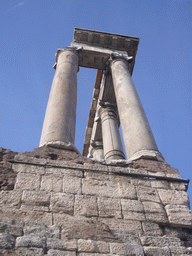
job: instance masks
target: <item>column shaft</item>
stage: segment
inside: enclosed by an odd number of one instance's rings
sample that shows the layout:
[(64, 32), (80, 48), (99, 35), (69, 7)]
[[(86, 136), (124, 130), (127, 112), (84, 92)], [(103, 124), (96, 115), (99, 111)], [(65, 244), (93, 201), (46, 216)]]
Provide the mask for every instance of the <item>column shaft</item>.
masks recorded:
[(105, 159), (111, 160), (118, 159), (125, 159), (122, 146), (121, 139), (118, 126), (118, 120), (116, 108), (115, 108), (110, 105), (106, 105), (108, 106), (101, 107), (100, 111), (101, 123), (102, 131), (103, 145), (104, 155)]
[(52, 144), (56, 143), (58, 145), (60, 144), (65, 146), (73, 145), (75, 140), (76, 111), (77, 97), (77, 82), (78, 60), (78, 56), (77, 51), (73, 48), (67, 47), (69, 48), (58, 50), (56, 54), (56, 60), (57, 62), (55, 75), (53, 81), (51, 90), (47, 106), (43, 127), (41, 136), (40, 145), (41, 146), (48, 144)]
[(119, 116), (123, 135), (124, 141), (127, 157), (129, 160), (139, 158), (144, 156), (147, 157), (154, 157), (159, 160), (163, 160), (163, 158), (159, 152), (150, 127), (146, 116), (138, 95), (128, 69), (128, 62), (122, 58), (118, 58), (111, 61), (111, 69), (113, 81), (114, 88)]

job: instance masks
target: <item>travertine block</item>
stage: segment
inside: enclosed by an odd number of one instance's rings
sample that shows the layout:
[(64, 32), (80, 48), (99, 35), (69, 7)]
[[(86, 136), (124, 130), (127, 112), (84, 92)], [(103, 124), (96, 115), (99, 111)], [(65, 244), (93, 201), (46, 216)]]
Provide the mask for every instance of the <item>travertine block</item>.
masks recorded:
[(156, 190), (156, 189), (148, 187), (140, 186), (138, 188), (137, 186), (137, 191), (138, 199), (142, 201), (149, 201), (156, 202), (160, 203), (159, 195), (158, 194)]
[(131, 184), (129, 184), (122, 182), (114, 183), (109, 181), (101, 180), (87, 179), (83, 179), (82, 182), (82, 192), (83, 194), (96, 195), (103, 197), (109, 197), (114, 198), (112, 197), (118, 198), (118, 197), (122, 198), (137, 199), (135, 187)]
[(76, 256), (76, 252), (70, 251), (64, 251), (58, 250), (50, 249), (47, 254), (47, 256)]
[(145, 219), (144, 211), (143, 206), (141, 202), (137, 200), (121, 199), (122, 210), (122, 214), (124, 219), (128, 219), (144, 221)]
[(164, 209), (163, 205), (155, 202), (150, 202), (144, 201), (143, 204), (145, 212), (146, 219), (149, 221), (151, 221), (159, 223), (167, 223), (168, 221), (165, 210)]
[(53, 214), (53, 219), (55, 224), (57, 224), (62, 227), (62, 232), (61, 239), (91, 239), (99, 241), (112, 241), (116, 240), (116, 239), (110, 230), (107, 225), (100, 221), (95, 218), (87, 218), (79, 216), (72, 216), (64, 214), (54, 213)]
[(144, 254), (142, 246), (141, 246), (139, 238), (135, 236), (136, 237), (130, 237), (127, 242), (128, 243), (110, 243), (110, 251), (113, 256), (115, 254), (120, 255), (137, 255), (144, 256)]
[(19, 209), (21, 204), (22, 191), (20, 190), (14, 190), (12, 191), (0, 191), (0, 208), (6, 207), (11, 208)]
[(103, 197), (99, 197), (98, 200), (98, 204), (99, 216), (102, 217), (107, 217), (109, 218), (114, 217), (120, 219), (122, 218), (121, 210), (121, 206), (120, 199), (110, 198)]
[(131, 178), (131, 184), (138, 186), (152, 187), (151, 186), (151, 182), (149, 180), (140, 178)]
[(77, 241), (73, 239), (71, 240), (63, 240), (52, 238), (48, 238), (47, 241), (47, 248), (49, 249), (66, 250), (73, 251), (77, 250)]
[(22, 201), (21, 210), (28, 211), (30, 207), (31, 208), (34, 210), (47, 211), (49, 211), (50, 199), (50, 193), (48, 193), (44, 191), (37, 191), (39, 192), (33, 191), (29, 191), (25, 190), (24, 192), (23, 190)]
[(98, 213), (97, 200), (95, 196), (81, 195), (76, 195), (75, 197), (74, 214), (76, 215), (80, 215), (88, 217), (98, 216)]
[[(109, 180), (110, 177), (107, 171), (105, 172), (89, 171), (85, 171), (84, 174), (85, 179), (89, 179), (104, 180)], [(107, 167), (105, 166), (104, 166), (105, 168)]]
[(41, 223), (43, 222), (46, 225), (51, 226), (49, 225), (53, 225), (52, 220), (52, 213), (48, 212), (40, 211), (34, 211), (30, 209), (28, 209), (28, 212), (23, 213), (22, 221), (23, 219), (26, 222), (32, 222), (30, 221), (34, 222)]
[[(58, 166), (56, 167), (46, 166), (46, 175), (54, 175), (58, 176), (63, 175), (77, 177), (81, 178), (82, 176), (83, 178), (83, 171), (79, 170), (79, 166), (82, 168), (82, 165), (76, 165), (78, 164), (72, 163), (71, 163), (63, 161), (54, 161), (56, 160), (52, 161), (53, 166)], [(70, 166), (72, 168), (67, 168)], [(61, 168), (58, 167), (61, 166)]]
[(49, 227), (44, 224), (45, 223), (40, 223), (28, 222), (27, 224), (26, 222), (24, 229), (23, 228), (24, 234), (25, 235), (31, 235), (43, 237), (54, 239), (57, 238), (57, 239), (60, 238), (60, 234), (61, 232), (60, 227), (56, 225), (50, 226)]
[(170, 224), (172, 224), (172, 226), (181, 227), (192, 228), (192, 217), (191, 210), (187, 207), (189, 206), (183, 205), (166, 205), (165, 207), (168, 217)]
[[(45, 168), (44, 166), (40, 166), (36, 165), (37, 162), (38, 164), (39, 160), (39, 159), (35, 158), (31, 158), (31, 161), (30, 162), (34, 163), (36, 164), (35, 165), (17, 164), (13, 164), (13, 168), (15, 172), (20, 173), (26, 173), (42, 175), (45, 174)], [(45, 160), (43, 159), (40, 160), (44, 161), (41, 163), (45, 164)]]
[(158, 189), (158, 192), (161, 200), (164, 205), (170, 204), (173, 205), (185, 205), (189, 206), (189, 200), (188, 195), (185, 191), (169, 190), (162, 189)]
[(164, 237), (154, 236), (144, 236), (140, 237), (142, 245), (146, 246), (157, 247), (175, 246), (177, 247), (178, 246), (182, 246), (183, 244), (179, 238), (175, 237), (170, 237), (162, 236)]
[(187, 183), (179, 182), (169, 182), (170, 186), (171, 189), (180, 190), (182, 190), (187, 191), (188, 185)]
[(109, 248), (109, 244), (107, 242), (99, 241), (90, 240), (89, 238), (89, 240), (79, 239), (78, 242), (78, 252), (84, 252), (101, 253), (108, 253), (110, 252)]
[(24, 223), (21, 221), (14, 220), (5, 218), (1, 218), (3, 219), (0, 219), (0, 233), (6, 233), (11, 235), (15, 237), (20, 236), (24, 235), (23, 234), (23, 229)]
[(52, 212), (63, 212), (72, 215), (74, 211), (74, 196), (73, 194), (57, 193), (51, 193), (50, 206), (51, 213)]
[(169, 247), (169, 248), (172, 254), (170, 255), (178, 256), (182, 255), (183, 256), (192, 255), (192, 247), (189, 247), (187, 248), (183, 246), (176, 247), (172, 246)]
[(46, 246), (46, 238), (42, 237), (39, 237), (35, 235), (36, 236), (30, 235), (26, 235), (28, 236), (17, 237), (16, 240), (16, 248), (21, 247), (30, 247), (45, 248)]
[(143, 247), (145, 254), (145, 256), (171, 256), (171, 255), (170, 251), (168, 247), (164, 247), (160, 248), (161, 247), (144, 247), (146, 246)]
[(41, 186), (40, 190), (42, 190), (50, 192), (62, 192), (63, 190), (63, 177), (61, 176), (49, 175), (45, 175), (44, 177), (43, 175), (41, 182)]
[(136, 220), (119, 219), (109, 218), (99, 218), (98, 220), (104, 223), (109, 226), (110, 230), (122, 231), (129, 232), (141, 233), (142, 231), (141, 222)]
[(169, 189), (170, 188), (169, 183), (168, 181), (164, 180), (151, 180), (151, 186), (154, 188), (162, 188)]
[(157, 235), (161, 236), (163, 235), (163, 231), (161, 227), (157, 224), (150, 221), (151, 222), (147, 221), (146, 222), (142, 222), (142, 224), (143, 230), (146, 235)]
[(68, 193), (77, 194), (81, 194), (81, 189), (82, 185), (81, 182), (82, 184), (81, 178), (75, 177), (69, 175), (65, 175), (63, 178), (63, 192)]
[(30, 190), (39, 190), (40, 186), (40, 176), (39, 174), (25, 173), (22, 172), (18, 173), (15, 185), (15, 189)]
[(6, 249), (10, 249), (14, 248), (15, 244), (15, 238), (12, 236), (8, 234), (4, 233), (2, 233), (4, 234), (0, 233), (0, 248)]
[(19, 256), (27, 256), (25, 255), (30, 256), (35, 256), (33, 255), (43, 256), (44, 254), (44, 250), (42, 248), (38, 248), (30, 247), (31, 248), (19, 247), (21, 248), (17, 248), (16, 251), (16, 255)]
[(109, 170), (108, 166), (99, 164), (97, 163), (92, 164), (88, 163), (84, 163), (83, 168), (88, 169), (88, 171), (89, 173), (90, 171), (89, 170), (100, 171), (102, 171), (108, 173), (109, 171)]
[(132, 183), (131, 182), (131, 177), (118, 175), (114, 174), (110, 174), (109, 177), (110, 181), (114, 183), (114, 184), (122, 182), (128, 184)]

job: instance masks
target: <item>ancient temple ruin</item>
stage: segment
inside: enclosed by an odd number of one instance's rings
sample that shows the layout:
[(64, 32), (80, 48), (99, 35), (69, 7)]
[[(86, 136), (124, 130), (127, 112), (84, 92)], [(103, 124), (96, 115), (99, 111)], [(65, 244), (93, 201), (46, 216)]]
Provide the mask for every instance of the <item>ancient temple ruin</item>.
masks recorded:
[[(192, 218), (187, 191), (189, 180), (182, 179), (178, 171), (167, 164), (158, 149), (146, 116), (131, 77), (134, 67), (139, 38), (95, 31), (75, 28), (73, 41), (69, 47), (59, 49), (56, 54), (55, 72), (44, 121), (39, 148), (31, 152), (15, 153), (1, 149), (0, 154), (1, 158), (0, 169), (4, 171), (5, 184), (1, 185), (0, 198), (0, 255), (99, 256), (146, 255), (192, 255)], [(82, 156), (74, 146), (75, 136), (77, 91), (77, 73), (80, 67), (84, 67), (97, 69), (92, 101), (88, 119)], [(127, 159), (123, 148), (119, 128), (121, 126)]]

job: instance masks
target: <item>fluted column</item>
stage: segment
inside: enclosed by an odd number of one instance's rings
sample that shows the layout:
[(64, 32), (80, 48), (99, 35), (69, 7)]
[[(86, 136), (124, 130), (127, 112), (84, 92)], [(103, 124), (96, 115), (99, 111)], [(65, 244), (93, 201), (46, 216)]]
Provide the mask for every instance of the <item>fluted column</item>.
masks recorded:
[(99, 111), (101, 120), (102, 134), (103, 142), (104, 158), (110, 160), (121, 159), (125, 159), (125, 157), (123, 151), (123, 147), (121, 141), (121, 139), (118, 126), (118, 117), (116, 108), (113, 104), (107, 103), (104, 104), (103, 103)]
[(77, 93), (77, 82), (78, 60), (78, 53), (75, 48), (69, 47), (63, 49), (59, 49), (56, 54), (56, 70), (52, 85), (45, 116), (41, 137), (40, 142), (40, 146), (47, 145), (47, 144), (56, 145), (59, 147), (67, 147), (72, 149), (76, 149), (74, 146), (75, 137), (76, 115)]
[(114, 88), (119, 116), (122, 130), (127, 157), (130, 161), (141, 157), (154, 158), (158, 160), (163, 160), (162, 156), (159, 152), (143, 108), (136, 90), (128, 69), (128, 62), (125, 58), (121, 57), (116, 57), (111, 60), (110, 64)]

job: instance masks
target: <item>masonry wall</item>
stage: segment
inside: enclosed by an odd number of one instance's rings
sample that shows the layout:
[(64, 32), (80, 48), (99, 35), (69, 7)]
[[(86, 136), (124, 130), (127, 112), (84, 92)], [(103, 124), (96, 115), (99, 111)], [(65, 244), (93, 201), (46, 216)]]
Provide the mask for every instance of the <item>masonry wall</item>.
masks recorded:
[(32, 154), (28, 153), (18, 154), (12, 162), (12, 168), (17, 177), (13, 190), (1, 190), (0, 195), (0, 255), (48, 255), (87, 256), (138, 255), (192, 255), (192, 219), (187, 192), (187, 180), (182, 180), (177, 170), (164, 163), (145, 159), (132, 162), (115, 164), (120, 166), (114, 166), (114, 163), (102, 164), (79, 156), (73, 152), (63, 150), (62, 152), (44, 147), (41, 151)]

